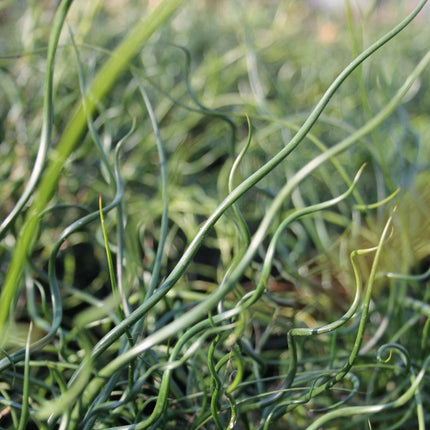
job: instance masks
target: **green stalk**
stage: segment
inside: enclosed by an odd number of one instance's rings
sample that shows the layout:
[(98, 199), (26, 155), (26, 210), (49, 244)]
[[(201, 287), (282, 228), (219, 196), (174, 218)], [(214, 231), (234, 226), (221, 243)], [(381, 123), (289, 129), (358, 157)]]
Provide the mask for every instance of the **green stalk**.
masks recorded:
[(16, 218), (22, 211), (32, 194), (43, 173), (43, 170), (52, 141), (53, 107), (53, 83), (55, 58), (59, 40), (66, 17), (73, 0), (67, 0), (62, 2), (55, 16), (49, 41), (47, 60), (44, 95), (43, 112), (42, 128), (39, 147), (31, 175), (22, 194), (12, 210), (1, 223), (0, 228), (0, 240), (4, 237)]
[(102, 232), (104, 243), (108, 266), (109, 275), (111, 283), (112, 290), (115, 303), (118, 307), (117, 312), (119, 318), (122, 319), (124, 318), (120, 305), (120, 299), (116, 282), (116, 280), (113, 261), (106, 229), (104, 216), (103, 212), (102, 197), (100, 193), (99, 198), (99, 212), (101, 224)]
[(37, 190), (16, 243), (14, 253), (4, 283), (0, 296), (0, 337), (3, 332), (8, 318), (12, 302), (21, 285), (22, 275), (27, 257), (31, 252), (40, 227), (40, 215), (50, 200), (56, 188), (65, 162), (81, 139), (86, 130), (87, 120), (84, 104), (86, 105), (88, 115), (94, 112), (97, 103), (104, 98), (144, 42), (177, 10), (184, 0), (163, 0), (149, 13), (144, 16), (127, 35), (104, 64), (96, 75), (84, 102), (79, 102), (61, 137), (57, 147), (53, 151), (45, 173)]
[(18, 430), (24, 430), (27, 425), (29, 414), (29, 390), (30, 384), (29, 380), (30, 376), (30, 350), (32, 327), (32, 321), (29, 327), (25, 349), (24, 373), (23, 394), (22, 405), (22, 409), (19, 423)]

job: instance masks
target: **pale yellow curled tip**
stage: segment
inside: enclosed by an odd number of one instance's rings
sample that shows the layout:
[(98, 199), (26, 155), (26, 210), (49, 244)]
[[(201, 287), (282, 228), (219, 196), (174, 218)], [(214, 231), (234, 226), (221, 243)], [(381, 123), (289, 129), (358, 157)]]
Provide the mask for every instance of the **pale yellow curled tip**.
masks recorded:
[(400, 190), (401, 192), (401, 187), (398, 187), (396, 190), (385, 198), (377, 202), (369, 204), (360, 204), (354, 205), (354, 208), (358, 210), (363, 211), (372, 210), (377, 208), (386, 204), (399, 194)]

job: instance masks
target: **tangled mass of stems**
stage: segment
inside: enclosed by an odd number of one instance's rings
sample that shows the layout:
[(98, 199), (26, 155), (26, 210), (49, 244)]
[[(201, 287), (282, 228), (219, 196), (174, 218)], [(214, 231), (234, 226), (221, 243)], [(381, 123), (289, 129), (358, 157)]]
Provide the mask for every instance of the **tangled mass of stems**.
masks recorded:
[[(181, 93), (167, 91), (133, 61), (151, 37), (165, 30), (171, 17), (186, 7), (184, 0), (162, 0), (133, 27), (113, 51), (103, 51), (103, 62), (88, 79), (82, 45), (65, 23), (73, 1), (63, 0), (56, 11), (47, 48), (41, 136), (32, 172), (0, 228), (3, 285), (0, 297), (0, 327), (2, 342), (0, 402), (3, 406), (2, 419), (11, 428), (70, 429), (223, 428), (344, 428), (345, 422), (358, 428), (400, 428), (405, 423), (424, 429), (430, 420), (425, 405), (430, 402), (428, 333), (430, 325), (429, 290), (428, 248), (430, 195), (426, 188), (428, 173), (415, 166), (415, 187), (400, 191), (383, 159), (347, 161), (373, 138), (376, 154), (387, 155), (378, 135), (401, 109), (416, 84), (428, 70), (430, 51), (425, 52), (381, 107), (356, 127), (341, 126), (343, 137), (326, 146), (314, 129), (328, 121), (325, 111), (347, 82), (364, 79), (362, 65), (403, 34), (427, 3), (423, 1), (390, 30), (368, 45), (334, 78), (312, 110), (290, 121), (272, 112), (263, 101), (260, 106), (211, 108), (195, 93), (189, 48), (165, 43), (162, 47), (182, 56)], [(58, 119), (54, 72), (57, 67), (61, 34), (73, 59), (80, 91), (73, 112), (67, 107)], [(60, 184), (68, 179), (69, 160), (76, 162), (78, 189), (95, 168), (98, 183), (88, 191), (89, 201), (65, 200)], [(117, 86), (124, 87), (124, 75), (130, 80), (122, 103), (146, 115), (110, 125), (109, 98)], [(210, 140), (196, 150), (174, 136), (183, 132)], [(273, 133), (288, 136), (278, 148), (255, 148)], [(96, 277), (84, 283), (87, 259), (104, 267)], [(249, 47), (247, 69), (252, 88), (260, 88)], [(27, 335), (23, 345), (13, 344), (12, 339), (22, 325)], [(85, 243), (84, 258), (69, 252), (75, 243)], [(377, 180), (384, 182), (383, 193), (367, 194)], [(352, 11), (347, 7), (351, 33), (354, 41)], [(361, 102), (365, 105), (369, 94), (361, 86)], [(136, 189), (147, 187), (153, 191), (136, 196)], [(350, 246), (342, 247), (346, 236), (355, 238)], [(222, 131), (222, 140), (211, 127), (214, 123)], [(343, 260), (332, 263), (338, 248)], [(181, 112), (183, 124), (175, 120), (176, 110)], [(419, 233), (411, 233), (408, 222), (412, 222)], [(206, 174), (212, 184), (201, 185)], [(414, 217), (409, 214), (413, 204), (417, 207)]]

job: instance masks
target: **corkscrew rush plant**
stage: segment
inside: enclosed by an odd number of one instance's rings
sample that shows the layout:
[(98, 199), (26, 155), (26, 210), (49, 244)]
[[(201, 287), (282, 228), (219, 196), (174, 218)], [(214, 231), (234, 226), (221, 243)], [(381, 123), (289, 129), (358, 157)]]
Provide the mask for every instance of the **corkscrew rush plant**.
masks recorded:
[[(401, 33), (428, 3), (421, 0), (408, 16), (352, 60), (334, 80), (301, 124), (271, 116), (270, 110), (212, 108), (194, 88), (192, 57), (186, 46), (171, 45), (167, 48), (186, 55), (179, 91), (165, 91), (148, 72), (130, 63), (152, 34), (169, 30), (167, 19), (191, 2), (164, 0), (154, 7), (111, 53), (93, 78), (87, 76), (83, 46), (69, 26), (68, 47), (73, 52), (81, 98), (71, 118), (65, 118), (56, 146), (52, 148), (55, 99), (53, 71), (60, 35), (73, 1), (61, 2), (52, 29), (48, 52), (41, 141), (29, 181), (1, 226), (0, 236), (5, 246), (14, 238), (0, 296), (0, 324), (4, 353), (0, 361), (0, 400), (9, 428), (76, 429), (216, 428), (321, 428), (338, 428), (347, 422), (359, 428), (381, 428), (377, 416), (395, 423), (398, 410), (409, 426), (415, 417), (421, 430), (429, 421), (425, 406), (430, 397), (426, 372), (429, 365), (429, 299), (427, 259), (409, 273), (379, 273), (396, 231), (399, 210), (382, 212), (402, 195), (387, 178), (388, 191), (370, 204), (363, 185), (371, 183), (375, 160), (347, 166), (348, 155), (368, 144), (368, 136), (382, 144), (375, 134), (404, 107), (416, 83), (427, 76), (430, 54), (427, 50), (378, 111), (330, 145), (323, 144), (317, 130), (331, 101), (354, 76), (355, 71)], [(314, 274), (321, 248), (307, 251), (310, 261), (295, 268), (295, 258), (314, 231), (321, 239), (333, 226), (351, 236), (355, 227), (350, 218), (379, 209), (383, 223), (370, 219), (379, 234), (340, 252), (350, 257), (343, 286), (325, 280), (324, 267)], [(186, 142), (172, 150), (175, 132), (169, 137), (166, 128), (186, 129), (189, 137), (203, 128), (219, 146), (212, 124), (222, 123), (230, 138), (220, 169), (216, 163), (218, 199), (197, 182), (176, 179), (201, 162), (179, 152), (194, 151)], [(56, 198), (67, 179), (67, 158), (73, 157), (74, 168), (98, 169), (89, 204), (65, 203)], [(94, 253), (102, 270), (87, 286), (79, 284), (85, 266), (66, 252), (86, 237), (92, 238), (88, 259)], [(258, 158), (259, 130), (265, 122), (294, 131), (279, 149), (264, 149), (269, 156)], [(29, 321), (24, 348), (12, 347), (4, 334), (23, 321)], [(121, 125), (113, 132), (118, 117), (109, 94), (118, 85), (124, 96)], [(53, 244), (40, 252), (49, 225), (58, 214), (66, 214), (49, 233)], [(257, 221), (247, 208), (265, 192)], [(414, 327), (421, 333), (406, 348), (403, 338)], [(188, 206), (194, 204), (197, 222), (187, 229)], [(133, 181), (152, 189), (145, 195), (136, 194)], [(202, 256), (213, 265), (206, 273), (197, 263)], [(387, 283), (387, 298), (374, 298), (383, 283)], [(145, 165), (132, 166), (140, 150)], [(187, 114), (182, 124), (175, 121), (178, 110)], [(125, 84), (120, 75), (128, 69), (131, 79)], [(240, 135), (245, 137), (240, 151), (235, 150)], [(362, 270), (362, 261), (371, 261), (368, 272)], [(278, 177), (273, 193), (266, 185)], [(205, 256), (213, 247), (217, 250), (217, 257)], [(253, 70), (253, 88), (259, 85)], [(389, 164), (380, 166), (386, 176)], [(200, 159), (210, 159), (212, 149)]]
[[(105, 383), (106, 378), (141, 354), (166, 338), (178, 332), (181, 327), (191, 325), (201, 318), (227, 294), (226, 286), (230, 287), (236, 283), (241, 273), (248, 264), (264, 234), (257, 232), (244, 257), (226, 284), (220, 286), (218, 290), (210, 297), (179, 319), (150, 336), (125, 353), (121, 355), (104, 369), (99, 372), (99, 376), (92, 381), (85, 392), (78, 408), (85, 410), (89, 407), (86, 403), (87, 399), (91, 401)], [(355, 135), (324, 153), (320, 157), (313, 160), (298, 173), (294, 179), (290, 180), (275, 200), (278, 209), (281, 203), (288, 195), (297, 182), (307, 177), (309, 172), (341, 150), (355, 142), (357, 138), (368, 132), (388, 115), (400, 101), (413, 81), (412, 75), (391, 102), (381, 114), (374, 117), (374, 122), (369, 123)], [(93, 358), (90, 363), (113, 341), (113, 331), (119, 330), (120, 326), (127, 327), (127, 319), (120, 324), (101, 341), (98, 348), (94, 348)], [(416, 69), (414, 74), (418, 75), (430, 60), (429, 52)], [(266, 230), (272, 220), (276, 213), (274, 208), (266, 217), (262, 224)], [(155, 304), (156, 297), (167, 292), (161, 288), (152, 296), (152, 300)], [(51, 403), (46, 409), (51, 413), (56, 410)], [(156, 413), (161, 414), (165, 407), (165, 402), (162, 407), (156, 409)], [(153, 305), (146, 302), (144, 308), (146, 312)], [(145, 422), (139, 428), (143, 428), (151, 423)], [(235, 312), (229, 311), (229, 317), (233, 316)], [(76, 423), (80, 423), (81, 417), (76, 418)], [(164, 398), (160, 392), (159, 398)], [(167, 394), (168, 384), (165, 391)], [(168, 285), (166, 280), (164, 285)]]

